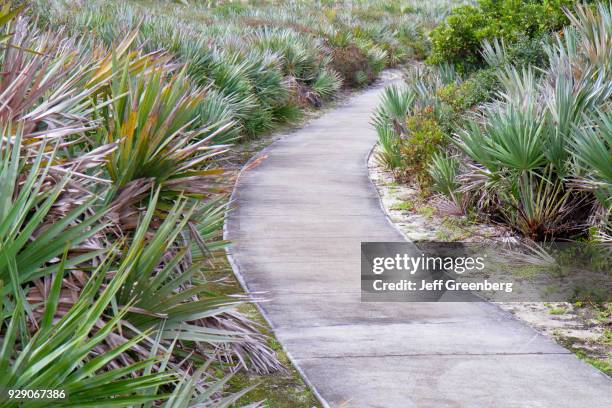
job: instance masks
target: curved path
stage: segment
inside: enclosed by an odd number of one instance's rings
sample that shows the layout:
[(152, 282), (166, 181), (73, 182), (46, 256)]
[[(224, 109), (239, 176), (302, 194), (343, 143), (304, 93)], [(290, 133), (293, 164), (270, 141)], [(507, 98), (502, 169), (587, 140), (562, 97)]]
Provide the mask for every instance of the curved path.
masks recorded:
[(403, 241), (403, 237), (388, 221), (380, 206), (377, 193), (368, 176), (366, 158), (377, 137), (367, 122), (383, 88), (382, 83), (354, 97), (345, 105), (313, 121), (302, 129), (278, 141), (266, 149), (242, 171), (234, 193), (236, 209), (228, 215), (225, 237), (234, 241), (230, 256), (235, 270), (248, 292), (267, 292), (268, 301), (260, 305), (273, 330), (295, 364), (326, 406), (398, 408), (416, 407), (612, 407), (612, 382), (602, 374), (579, 360), (567, 351), (492, 305), (485, 303), (360, 303), (360, 242), (365, 241)]

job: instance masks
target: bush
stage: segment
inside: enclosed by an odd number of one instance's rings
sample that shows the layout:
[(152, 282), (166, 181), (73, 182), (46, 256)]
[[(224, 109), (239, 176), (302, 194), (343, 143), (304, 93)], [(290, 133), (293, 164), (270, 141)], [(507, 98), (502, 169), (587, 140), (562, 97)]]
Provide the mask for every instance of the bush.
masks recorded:
[(396, 178), (403, 180), (412, 180), (418, 183), (426, 192), (431, 184), (431, 178), (427, 170), (428, 164), (441, 145), (445, 143), (446, 135), (437, 122), (432, 110), (428, 109), (423, 110), (417, 102), (419, 96), (419, 90), (414, 87), (399, 87), (394, 84), (385, 89), (380, 104), (374, 114), (372, 122), (377, 131), (380, 151), (377, 158), (382, 165), (394, 172)]
[(531, 39), (539, 39), (547, 33), (559, 29), (568, 22), (567, 18), (563, 13), (563, 7), (571, 5), (575, 1), (567, 0), (479, 0), (477, 6), (465, 6), (455, 9), (445, 22), (431, 32), (432, 51), (427, 61), (432, 64), (439, 64), (445, 62), (454, 64), (464, 71), (474, 67), (482, 66), (484, 61), (480, 53), (481, 41), (502, 38), (509, 44), (522, 43), (516, 52), (518, 56), (523, 51), (526, 57), (538, 50), (532, 46)]
[(400, 148), (402, 155), (404, 171), (404, 178), (416, 181), (425, 192), (432, 186), (432, 178), (428, 171), (428, 166), (437, 151), (445, 144), (446, 138), (444, 133), (434, 118), (428, 115), (418, 114), (411, 116), (407, 119), (408, 137), (402, 141)]
[[(492, 99), (495, 92), (500, 86), (495, 69), (485, 69), (477, 71), (464, 80), (457, 76), (452, 80), (448, 79), (435, 86), (421, 85), (420, 102), (421, 107), (425, 106), (426, 110), (430, 110), (444, 133), (450, 136), (455, 130), (466, 121), (466, 112), (473, 110), (479, 105)], [(443, 76), (444, 72), (438, 66), (436, 75)]]
[(440, 100), (450, 105), (455, 112), (463, 112), (477, 105), (490, 99), (494, 91), (498, 87), (498, 82), (495, 74), (495, 70), (480, 70), (461, 83), (452, 83), (442, 88), (438, 91), (438, 96)]
[(609, 239), (611, 204), (610, 200), (612, 169), (610, 165), (610, 132), (611, 128), (609, 90), (611, 41), (610, 26), (612, 11), (609, 5), (600, 4), (596, 14), (588, 6), (578, 6), (571, 17), (573, 26), (567, 28), (545, 47), (548, 68), (537, 71), (529, 67), (504, 66), (497, 69), (501, 90), (494, 101), (480, 107), (477, 117), (455, 135), (455, 143), (472, 162), (461, 178), (463, 187), (481, 213), (506, 224), (521, 234), (534, 240), (583, 237), (589, 234), (588, 225), (597, 226), (603, 239)]
[(333, 47), (331, 53), (332, 58), (331, 63), (331, 67), (337, 72), (341, 74), (344, 80), (343, 84), (347, 87), (359, 87), (374, 80), (375, 76), (370, 64), (368, 56), (355, 44), (351, 43), (345, 47)]
[(475, 7), (471, 6), (465, 6), (456, 9), (447, 19), (444, 23), (432, 31), (430, 35), (432, 47), (430, 55), (427, 60), (430, 64), (439, 64), (444, 62), (448, 62), (459, 66), (468, 65), (476, 65), (479, 61), (478, 51), (482, 40), (492, 35), (491, 31), (485, 31), (489, 24), (489, 19)]
[(512, 61), (515, 66), (525, 66), (530, 65), (540, 67), (545, 67), (548, 61), (547, 61), (544, 44), (549, 40), (550, 36), (545, 36), (541, 37), (531, 38), (523, 37), (508, 46), (506, 51), (508, 61)]
[[(610, 163), (612, 140), (611, 106), (609, 97), (612, 11), (609, 4), (600, 3), (597, 7), (579, 5), (563, 19), (552, 11), (545, 21), (537, 21), (530, 16), (511, 16), (504, 27), (491, 19), (497, 19), (517, 4), (523, 4), (536, 15), (554, 6), (557, 12), (564, 2), (526, 1), (521, 2), (501, 1), (495, 4), (481, 0), (478, 7), (464, 7), (455, 11), (438, 33), (450, 28), (469, 28), (469, 35), (486, 33), (487, 25), (507, 35), (506, 40), (474, 41), (475, 51), (482, 45), (482, 60), (489, 66), (466, 75), (447, 62), (410, 71), (407, 80), (414, 95), (405, 126), (394, 126), (388, 115), (387, 122), (399, 137), (385, 139), (397, 142), (401, 159), (395, 172), (399, 178), (417, 180), (423, 189), (430, 187), (447, 196), (464, 211), (469, 207), (484, 219), (505, 224), (518, 233), (533, 240), (547, 240), (588, 237), (602, 241), (612, 241), (612, 167)], [(565, 27), (562, 32), (551, 34), (544, 32), (562, 21), (571, 21), (571, 26)], [(460, 155), (452, 148), (452, 155), (445, 149), (445, 136), (451, 135)], [(444, 38), (455, 42), (460, 50), (462, 38)], [(443, 51), (454, 52), (450, 46)]]

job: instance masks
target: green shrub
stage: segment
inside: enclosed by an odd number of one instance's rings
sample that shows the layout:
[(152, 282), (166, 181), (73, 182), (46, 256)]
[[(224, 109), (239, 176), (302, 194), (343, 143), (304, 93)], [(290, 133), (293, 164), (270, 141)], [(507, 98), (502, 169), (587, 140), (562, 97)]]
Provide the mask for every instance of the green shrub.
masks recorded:
[(456, 9), (446, 20), (444, 23), (432, 31), (430, 35), (432, 47), (431, 53), (427, 61), (432, 64), (439, 64), (445, 62), (452, 63), (459, 66), (468, 65), (476, 65), (480, 59), (478, 53), (481, 41), (493, 35), (488, 29), (489, 24), (489, 18), (473, 6), (465, 6)]
[(550, 36), (546, 36), (533, 38), (523, 37), (521, 38), (507, 47), (507, 55), (508, 61), (512, 61), (515, 66), (524, 66), (531, 65), (539, 67), (543, 67), (547, 64), (547, 60), (545, 50), (542, 43), (546, 43)]
[(482, 66), (484, 61), (480, 53), (481, 41), (502, 38), (509, 44), (517, 43), (521, 44), (516, 50), (517, 55), (523, 54), (526, 59), (532, 58), (538, 51), (531, 40), (540, 38), (547, 33), (559, 29), (569, 22), (563, 12), (563, 7), (571, 5), (575, 1), (569, 0), (479, 0), (477, 6), (465, 6), (455, 9), (447, 18), (445, 22), (431, 32), (432, 50), (427, 62), (434, 64), (445, 62), (457, 65), (464, 71), (474, 67)]
[(479, 80), (486, 75), (477, 75), (459, 84), (449, 84), (439, 90), (438, 95), (441, 101), (447, 103), (455, 112), (460, 113), (466, 111), (480, 103), (485, 101), (490, 98), (493, 87), (492, 84)]
[(484, 40), (482, 44), (482, 49), (481, 53), (484, 60), (490, 69), (498, 69), (510, 64), (519, 67), (534, 66), (544, 68), (548, 67), (548, 61), (546, 49), (554, 38), (554, 35), (545, 35), (541, 37), (533, 38), (523, 37), (516, 41), (508, 44), (502, 39), (495, 38), (494, 41)]
[(330, 66), (344, 78), (343, 84), (348, 87), (358, 87), (370, 82), (376, 78), (370, 64), (368, 57), (357, 45), (352, 43), (345, 47), (334, 47), (331, 52), (332, 58)]
[[(567, 28), (544, 48), (548, 59), (546, 69), (535, 70), (531, 67), (516, 67), (505, 63), (497, 69), (500, 91), (492, 102), (479, 108), (477, 118), (470, 120), (455, 136), (455, 143), (472, 162), (460, 179), (464, 180), (463, 189), (471, 198), (471, 202), (481, 213), (506, 224), (522, 235), (534, 240), (584, 237), (592, 234), (586, 226), (592, 225), (599, 229), (600, 238), (609, 240), (611, 205), (610, 198), (612, 170), (610, 163), (611, 126), (609, 97), (611, 41), (610, 26), (612, 11), (611, 5), (599, 4), (596, 12), (586, 6), (577, 6), (571, 18), (574, 27)], [(497, 43), (492, 47), (501, 50), (493, 55), (487, 51), (487, 60), (503, 61), (506, 57)]]
[(408, 130), (408, 137), (403, 140), (400, 147), (406, 179), (411, 179), (417, 182), (425, 192), (432, 186), (432, 178), (428, 171), (428, 166), (437, 151), (445, 144), (446, 138), (444, 133), (434, 118), (429, 115), (418, 114), (408, 117), (406, 122)]
[(477, 71), (465, 80), (454, 81), (447, 84), (436, 89), (434, 94), (432, 95), (435, 99), (433, 112), (440, 128), (448, 135), (450, 135), (466, 121), (465, 113), (476, 108), (479, 104), (491, 100), (495, 91), (499, 88), (499, 82), (497, 78), (495, 69), (486, 69)]

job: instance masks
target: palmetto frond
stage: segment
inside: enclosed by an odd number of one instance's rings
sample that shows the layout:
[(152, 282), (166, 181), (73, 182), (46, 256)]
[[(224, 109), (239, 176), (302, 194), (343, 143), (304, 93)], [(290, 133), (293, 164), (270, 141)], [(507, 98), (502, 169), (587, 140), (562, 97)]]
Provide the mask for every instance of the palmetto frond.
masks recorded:
[(105, 128), (105, 141), (117, 144), (117, 149), (111, 152), (107, 168), (115, 187), (114, 197), (122, 197), (121, 188), (132, 188), (129, 198), (133, 203), (137, 197), (132, 193), (139, 190), (140, 198), (144, 198), (148, 193), (146, 189), (133, 189), (134, 182), (143, 187), (152, 185), (147, 180), (153, 180), (156, 185), (161, 185), (164, 196), (172, 198), (182, 194), (202, 198), (224, 192), (218, 178), (224, 173), (222, 169), (210, 166), (212, 158), (226, 151), (227, 145), (216, 145), (212, 142), (233, 123), (210, 123), (203, 126), (197, 126), (201, 102), (207, 90), (191, 88), (184, 71), (168, 80), (160, 70), (132, 78), (125, 68), (122, 76), (115, 79), (112, 86), (113, 103), (109, 107)]

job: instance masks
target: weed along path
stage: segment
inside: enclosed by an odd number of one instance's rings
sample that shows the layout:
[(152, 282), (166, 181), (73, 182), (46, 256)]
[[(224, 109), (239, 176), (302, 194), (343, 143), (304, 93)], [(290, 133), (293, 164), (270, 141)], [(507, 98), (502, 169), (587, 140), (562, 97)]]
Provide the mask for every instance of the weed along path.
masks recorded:
[(360, 298), (360, 242), (365, 241), (404, 241), (403, 237), (388, 221), (379, 204), (378, 195), (368, 176), (366, 158), (377, 137), (368, 123), (384, 84), (380, 84), (354, 97), (346, 104), (311, 122), (302, 129), (272, 144), (242, 170), (234, 194), (235, 210), (230, 213), (226, 222), (226, 238), (235, 241), (230, 254), (237, 274), (249, 292), (265, 292), (266, 301), (260, 305), (283, 347), (326, 406), (335, 407), (612, 407), (612, 381), (564, 349), (489, 303), (361, 303)]

